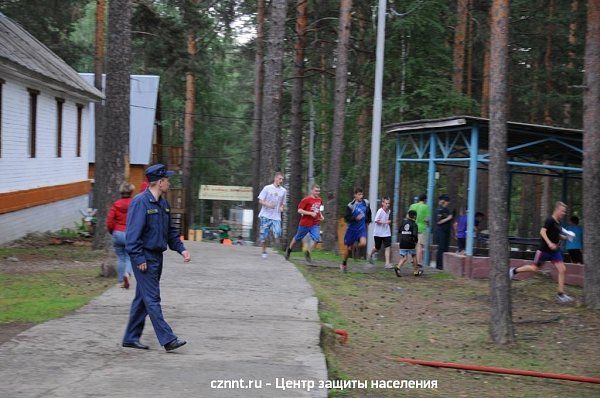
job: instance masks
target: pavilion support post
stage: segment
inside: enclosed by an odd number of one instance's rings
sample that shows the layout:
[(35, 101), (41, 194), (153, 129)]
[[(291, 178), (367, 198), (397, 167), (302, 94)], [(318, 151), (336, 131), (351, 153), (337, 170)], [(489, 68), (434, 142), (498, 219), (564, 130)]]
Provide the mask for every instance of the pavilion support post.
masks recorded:
[(392, 215), (393, 219), (392, 230), (392, 242), (397, 242), (397, 234), (399, 222), (401, 221), (399, 213), (400, 190), (401, 176), (401, 159), (402, 155), (401, 150), (401, 142), (400, 137), (397, 137), (396, 142), (395, 174), (394, 183), (393, 211)]
[(479, 131), (477, 126), (473, 126), (471, 130), (470, 151), (469, 168), (468, 195), (467, 210), (467, 230), (466, 251), (466, 255), (470, 257), (473, 255), (475, 232), (475, 221), (477, 190), (477, 171), (478, 159), (479, 145), (478, 141), (479, 137)]
[(562, 185), (562, 190), (561, 201), (571, 206), (573, 205), (571, 203), (567, 203), (568, 201), (568, 180), (569, 180), (568, 176), (566, 172), (563, 172), (562, 175), (563, 175), (562, 180), (563, 178)]
[(436, 134), (431, 132), (429, 147), (430, 153), (429, 157), (427, 197), (427, 204), (430, 210), (430, 216), (424, 253), (424, 266), (429, 266), (430, 264), (431, 253), (430, 246), (432, 242), (433, 232), (434, 231), (433, 227), (435, 220), (434, 198), (435, 188), (435, 171), (436, 145)]

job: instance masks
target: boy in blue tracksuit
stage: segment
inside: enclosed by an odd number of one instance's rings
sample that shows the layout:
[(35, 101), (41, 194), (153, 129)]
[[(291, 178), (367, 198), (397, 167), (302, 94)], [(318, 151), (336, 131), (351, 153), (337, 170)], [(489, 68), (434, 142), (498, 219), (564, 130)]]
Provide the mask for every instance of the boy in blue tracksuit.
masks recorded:
[(344, 243), (347, 248), (346, 252), (344, 254), (343, 261), (340, 267), (342, 272), (347, 272), (347, 260), (351, 252), (355, 246), (360, 247), (365, 247), (367, 243), (367, 227), (371, 220), (371, 212), (368, 200), (364, 199), (364, 193), (361, 187), (354, 190), (354, 200), (348, 204), (346, 208), (345, 219), (348, 224), (347, 227), (344, 239)]

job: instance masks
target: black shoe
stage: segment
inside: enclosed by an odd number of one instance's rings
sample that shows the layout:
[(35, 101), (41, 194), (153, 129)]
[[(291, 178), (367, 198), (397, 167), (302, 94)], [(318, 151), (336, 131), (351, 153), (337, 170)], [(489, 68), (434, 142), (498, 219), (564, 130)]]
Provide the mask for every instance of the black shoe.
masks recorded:
[(285, 252), (285, 255), (284, 256), (286, 260), (289, 260), (291, 252), (291, 249), (288, 247)]
[(396, 266), (394, 266), (394, 271), (397, 277), (401, 277), (400, 269)]
[(312, 265), (312, 261), (311, 254), (308, 250), (303, 254), (305, 254), (305, 258), (308, 264), (311, 265)]
[(149, 349), (149, 346), (141, 344), (139, 341), (136, 341), (132, 342), (124, 342), (123, 341), (122, 346), (127, 348), (144, 349)]
[(176, 339), (165, 345), (164, 346), (165, 350), (167, 351), (171, 351), (176, 349), (186, 344), (186, 341), (184, 340), (179, 340), (177, 337)]

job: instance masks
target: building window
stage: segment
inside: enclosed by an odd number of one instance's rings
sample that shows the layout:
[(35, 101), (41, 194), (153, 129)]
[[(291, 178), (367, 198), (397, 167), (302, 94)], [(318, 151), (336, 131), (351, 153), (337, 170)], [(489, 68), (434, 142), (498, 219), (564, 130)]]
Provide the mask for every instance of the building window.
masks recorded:
[(0, 78), (0, 158), (2, 155), (2, 99), (3, 85), (5, 82), (6, 81)]
[(36, 126), (37, 118), (37, 99), (40, 92), (37, 90), (31, 89), (27, 89), (29, 93), (30, 98), (29, 103), (29, 155), (32, 159), (36, 157), (36, 136), (37, 130)]
[(56, 98), (57, 114), (57, 126), (56, 131), (57, 131), (56, 154), (57, 157), (62, 157), (62, 136), (63, 114), (63, 105), (65, 101), (64, 99), (58, 97)]
[(81, 145), (82, 125), (83, 105), (81, 104), (77, 104), (77, 130), (76, 134), (77, 138), (76, 147), (76, 155), (77, 157), (81, 157)]

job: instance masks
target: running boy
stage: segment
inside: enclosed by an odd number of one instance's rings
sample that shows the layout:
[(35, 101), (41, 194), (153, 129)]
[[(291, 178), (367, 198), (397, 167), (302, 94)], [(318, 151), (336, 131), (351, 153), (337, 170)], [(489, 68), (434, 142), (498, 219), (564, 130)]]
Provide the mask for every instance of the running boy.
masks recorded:
[(400, 268), (407, 262), (409, 255), (413, 266), (413, 276), (421, 276), (423, 272), (420, 265), (416, 262), (416, 252), (415, 248), (418, 241), (418, 227), (415, 220), (416, 220), (417, 214), (415, 210), (409, 210), (407, 219), (404, 219), (398, 231), (399, 235), (400, 259), (398, 265), (393, 268), (397, 276), (400, 277)]
[(374, 238), (375, 246), (369, 256), (369, 261), (372, 265), (374, 261), (373, 255), (380, 250), (382, 245), (385, 249), (385, 268), (389, 269), (393, 267), (390, 263), (391, 237), (391, 232), (390, 228), (391, 220), (389, 219), (390, 213), (390, 201), (389, 197), (383, 197), (381, 203), (381, 208), (377, 211), (374, 222), (375, 223), (374, 232)]
[(355, 246), (361, 247), (365, 247), (367, 242), (367, 226), (371, 221), (371, 212), (368, 200), (363, 199), (364, 195), (362, 188), (356, 188), (354, 191), (354, 200), (348, 204), (346, 208), (345, 219), (348, 224), (344, 239), (344, 243), (347, 249), (343, 257), (343, 261), (340, 268), (343, 273), (347, 272), (347, 259)]
[(567, 207), (563, 202), (557, 202), (551, 217), (546, 218), (543, 226), (540, 231), (541, 240), (539, 248), (536, 252), (534, 259), (533, 264), (519, 267), (511, 267), (509, 270), (509, 278), (513, 279), (515, 275), (522, 272), (535, 272), (539, 271), (539, 267), (546, 261), (552, 261), (558, 272), (558, 289), (556, 297), (557, 301), (563, 303), (572, 302), (573, 298), (564, 293), (564, 284), (566, 268), (564, 264), (559, 244), (561, 239), (566, 240), (566, 236), (562, 234), (560, 222), (566, 213)]
[(321, 212), (322, 202), (320, 195), (320, 188), (318, 184), (313, 184), (310, 195), (302, 199), (298, 206), (298, 212), (301, 216), (296, 234), (293, 238), (289, 246), (286, 250), (285, 256), (286, 260), (289, 260), (290, 255), (296, 242), (301, 241), (308, 233), (312, 239), (312, 243), (308, 245), (307, 249), (305, 252), (305, 257), (308, 263), (312, 265), (311, 251), (315, 244), (320, 242), (320, 223), (324, 218)]
[(262, 244), (262, 257), (267, 259), (266, 242), (269, 235), (269, 231), (271, 231), (275, 239), (280, 238), (282, 233), (281, 222), (281, 213), (283, 212), (287, 191), (282, 185), (284, 178), (280, 171), (275, 174), (273, 184), (264, 187), (258, 196), (259, 202), (262, 207), (259, 214), (260, 226), (260, 240)]

